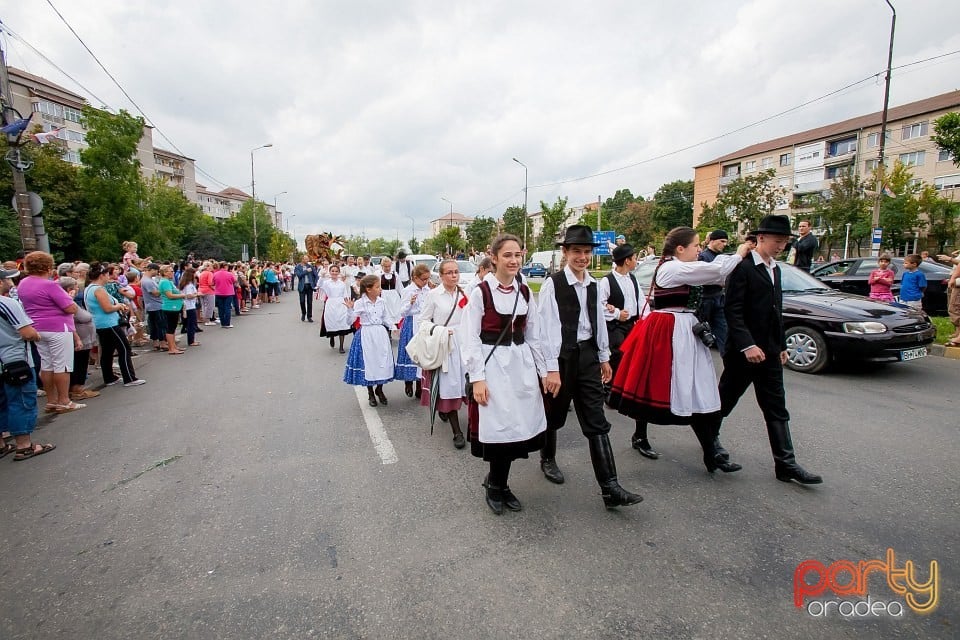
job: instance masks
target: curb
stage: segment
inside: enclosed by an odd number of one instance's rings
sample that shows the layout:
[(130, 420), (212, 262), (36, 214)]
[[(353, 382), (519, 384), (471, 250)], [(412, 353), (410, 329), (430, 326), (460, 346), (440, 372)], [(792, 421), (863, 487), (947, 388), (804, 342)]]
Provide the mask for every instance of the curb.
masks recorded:
[(946, 345), (936, 344), (932, 344), (928, 347), (930, 355), (960, 360), (960, 347), (947, 347)]

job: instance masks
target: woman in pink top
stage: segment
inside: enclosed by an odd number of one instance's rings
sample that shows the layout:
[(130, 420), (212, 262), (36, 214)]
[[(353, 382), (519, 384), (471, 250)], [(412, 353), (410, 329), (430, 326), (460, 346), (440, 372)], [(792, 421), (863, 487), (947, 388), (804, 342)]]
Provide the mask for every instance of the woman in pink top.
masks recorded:
[(40, 376), (47, 394), (46, 412), (62, 413), (86, 407), (69, 399), (70, 378), (74, 363), (74, 349), (83, 347), (75, 332), (74, 315), (78, 309), (77, 303), (60, 287), (57, 281), (51, 280), (54, 270), (54, 261), (52, 255), (35, 250), (24, 257), (24, 268), (29, 275), (18, 284), (19, 298), (40, 336), (37, 345), (41, 360)]
[(222, 328), (232, 328), (231, 319), (231, 313), (232, 307), (236, 294), (236, 284), (237, 280), (234, 273), (227, 270), (227, 266), (226, 262), (220, 262), (218, 270), (213, 273), (213, 280), (216, 306), (220, 317), (220, 323)]
[(890, 258), (888, 254), (883, 254), (878, 257), (878, 268), (872, 271), (869, 276), (868, 282), (870, 286), (869, 298), (884, 302), (894, 302), (894, 298), (891, 292), (891, 288), (894, 282), (895, 274), (890, 268)]
[(210, 326), (214, 325), (215, 309), (215, 294), (213, 282), (215, 263), (209, 261), (204, 263), (202, 270), (198, 275), (197, 286), (201, 301), (201, 314), (200, 318), (206, 326)]

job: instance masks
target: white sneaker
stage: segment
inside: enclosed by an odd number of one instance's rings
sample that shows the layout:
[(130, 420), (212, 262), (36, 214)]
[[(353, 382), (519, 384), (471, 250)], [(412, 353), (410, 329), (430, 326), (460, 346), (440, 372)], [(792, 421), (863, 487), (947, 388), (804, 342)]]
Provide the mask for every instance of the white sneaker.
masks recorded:
[(233, 328), (235, 327), (231, 324), (232, 325), (223, 325), (223, 328)]
[(146, 380), (142, 379), (137, 379), (123, 385), (125, 387), (133, 387), (142, 385), (146, 383)]
[(215, 326), (219, 323), (207, 321), (209, 322), (205, 322), (203, 326)]

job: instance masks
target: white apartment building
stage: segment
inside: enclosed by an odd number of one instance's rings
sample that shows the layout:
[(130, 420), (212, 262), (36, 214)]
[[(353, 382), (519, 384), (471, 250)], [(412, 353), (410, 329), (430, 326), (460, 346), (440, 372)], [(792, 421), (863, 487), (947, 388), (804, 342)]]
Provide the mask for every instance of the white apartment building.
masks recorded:
[(457, 227), (460, 231), (461, 235), (466, 236), (466, 229), (475, 219), (456, 212), (451, 212), (441, 217), (431, 221), (430, 225), (430, 237), (435, 237), (445, 228), (453, 226)]

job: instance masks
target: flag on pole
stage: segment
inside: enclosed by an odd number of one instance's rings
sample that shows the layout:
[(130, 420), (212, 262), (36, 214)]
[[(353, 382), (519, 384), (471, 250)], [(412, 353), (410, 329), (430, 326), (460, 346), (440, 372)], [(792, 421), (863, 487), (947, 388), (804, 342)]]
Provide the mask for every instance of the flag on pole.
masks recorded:
[(50, 131), (37, 133), (32, 135), (32, 137), (37, 143), (41, 144), (46, 144), (57, 138), (60, 131), (64, 130), (64, 127), (59, 127)]
[(888, 185), (884, 184), (882, 190), (883, 194), (887, 196), (892, 198), (896, 197), (896, 195), (893, 191)]
[(0, 132), (7, 135), (16, 136), (20, 135), (26, 128), (29, 124), (31, 117), (18, 119), (0, 128)]

